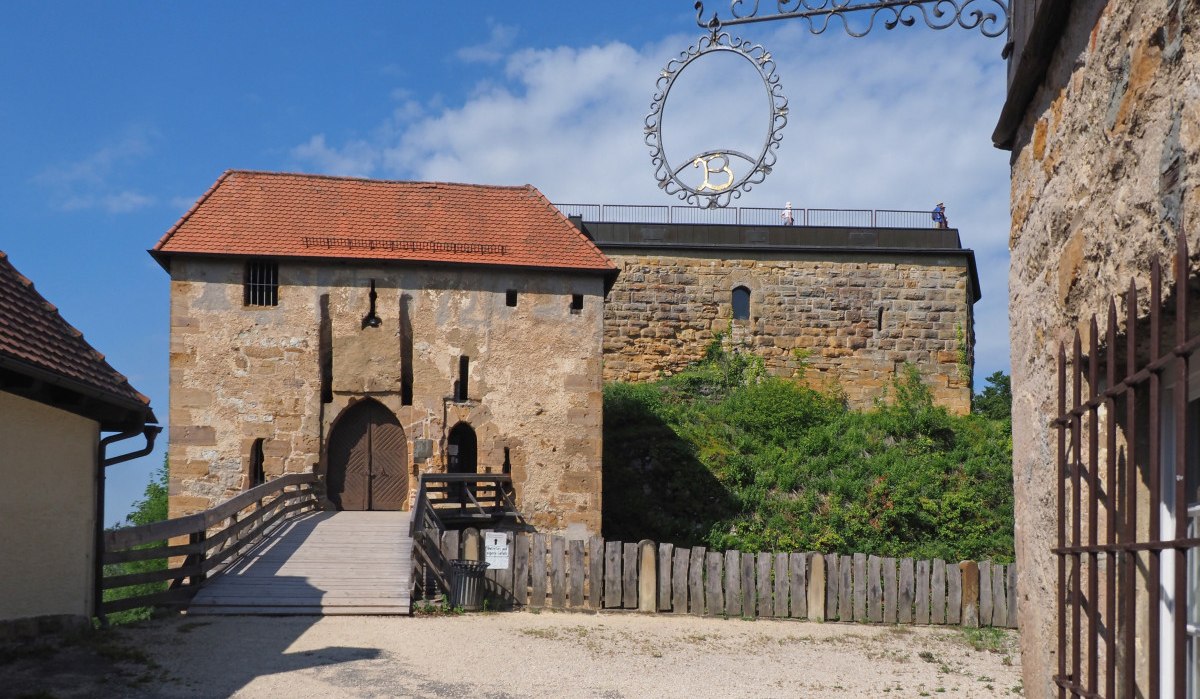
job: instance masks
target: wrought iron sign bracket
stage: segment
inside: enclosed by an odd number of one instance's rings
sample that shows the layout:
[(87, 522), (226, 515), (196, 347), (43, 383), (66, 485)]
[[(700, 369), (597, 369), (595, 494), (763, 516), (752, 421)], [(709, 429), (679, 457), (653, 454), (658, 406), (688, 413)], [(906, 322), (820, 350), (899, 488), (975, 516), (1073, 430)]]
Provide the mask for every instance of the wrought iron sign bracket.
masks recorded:
[[(919, 17), (930, 29), (945, 29), (957, 26), (969, 30), (979, 29), (985, 37), (993, 38), (1007, 35), (1011, 25), (1010, 0), (774, 0), (775, 11), (766, 10), (760, 15), (760, 0), (730, 0), (729, 18), (722, 19), (715, 13), (706, 21), (704, 2), (695, 2), (697, 24), (708, 31), (698, 42), (671, 60), (659, 75), (649, 114), (645, 117), (644, 132), (659, 188), (667, 194), (697, 206), (708, 208), (724, 207), (765, 180), (774, 167), (784, 128), (788, 120), (788, 101), (783, 94), (774, 58), (764, 47), (726, 33), (723, 29), (736, 25), (787, 19), (805, 20), (812, 35), (824, 34), (837, 19), (851, 37), (864, 37), (878, 25), (887, 30), (915, 25)], [(758, 74), (765, 89), (765, 132), (761, 148), (751, 154), (730, 148), (707, 150), (678, 159), (678, 154), (667, 155), (663, 137), (663, 119), (669, 94), (681, 72), (699, 59), (715, 54), (736, 55), (746, 60)], [(1011, 40), (1001, 54), (1006, 57), (1011, 48)]]
[[(901, 26), (912, 27), (920, 17), (928, 27), (938, 30), (956, 26), (970, 30), (979, 29), (984, 36), (994, 38), (1007, 35), (1010, 25), (1010, 2), (1006, 0), (774, 0), (775, 10), (759, 13), (760, 0), (731, 0), (728, 18), (722, 19), (714, 12), (709, 20), (704, 19), (705, 8), (702, 0), (695, 3), (698, 25), (711, 31), (735, 25), (788, 19), (801, 19), (807, 23), (809, 31), (815, 35), (823, 34), (836, 18), (848, 35), (855, 37), (865, 36), (880, 23), (887, 31)], [(865, 23), (852, 24), (851, 17), (865, 17)]]

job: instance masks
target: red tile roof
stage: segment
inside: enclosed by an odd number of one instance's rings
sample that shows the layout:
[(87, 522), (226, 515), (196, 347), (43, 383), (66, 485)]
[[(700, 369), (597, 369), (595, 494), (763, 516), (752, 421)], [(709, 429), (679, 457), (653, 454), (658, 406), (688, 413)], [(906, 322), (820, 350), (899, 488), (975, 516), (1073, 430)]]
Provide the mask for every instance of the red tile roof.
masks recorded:
[(16, 270), (4, 252), (0, 251), (0, 368), (37, 379), (83, 394), (112, 406), (143, 413), (150, 418), (149, 399), (134, 389), (125, 377), (108, 364), (102, 355), (87, 343), (80, 332), (64, 320), (55, 307), (43, 298), (31, 281)]
[(615, 265), (534, 187), (390, 181), (312, 175), (228, 170), (160, 240), (151, 252), (161, 261), (163, 255), (185, 254), (364, 259), (565, 269), (616, 274)]

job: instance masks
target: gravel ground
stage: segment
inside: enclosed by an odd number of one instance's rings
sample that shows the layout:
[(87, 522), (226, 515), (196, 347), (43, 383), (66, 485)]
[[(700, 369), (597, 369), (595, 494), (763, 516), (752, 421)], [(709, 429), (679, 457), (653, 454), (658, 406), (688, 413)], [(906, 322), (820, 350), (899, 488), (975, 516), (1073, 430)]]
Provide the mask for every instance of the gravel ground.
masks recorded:
[(954, 628), (847, 625), (781, 621), (747, 621), (665, 616), (506, 613), (439, 617), (180, 617), (149, 622), (35, 652), (0, 655), (0, 696), (74, 697), (428, 697), (1009, 697), (1021, 694), (1015, 634), (999, 631), (970, 634)]

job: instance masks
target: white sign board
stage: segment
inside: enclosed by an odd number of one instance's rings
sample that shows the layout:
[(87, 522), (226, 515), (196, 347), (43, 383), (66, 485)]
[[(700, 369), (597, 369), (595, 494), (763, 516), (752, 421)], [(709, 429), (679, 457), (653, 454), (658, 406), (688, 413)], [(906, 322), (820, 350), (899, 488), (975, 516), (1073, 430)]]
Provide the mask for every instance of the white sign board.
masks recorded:
[(510, 545), (508, 532), (490, 531), (484, 531), (485, 560), (489, 565), (489, 570), (503, 570), (510, 568)]

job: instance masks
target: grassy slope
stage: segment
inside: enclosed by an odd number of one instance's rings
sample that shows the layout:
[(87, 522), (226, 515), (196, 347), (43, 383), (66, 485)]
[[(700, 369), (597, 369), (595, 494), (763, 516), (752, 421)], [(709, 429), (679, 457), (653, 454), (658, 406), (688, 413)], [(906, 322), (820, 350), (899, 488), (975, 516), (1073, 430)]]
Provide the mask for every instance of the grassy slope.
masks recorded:
[(678, 375), (651, 384), (611, 384), (605, 389), (604, 524), (606, 537), (627, 540), (649, 539), (721, 549), (853, 552), (946, 559), (985, 558), (1011, 560), (1013, 549), (1013, 506), (1009, 424), (979, 416), (953, 416), (933, 405), (929, 392), (912, 371), (894, 383), (890, 398), (871, 412), (847, 410), (840, 398), (765, 375), (755, 357), (717, 352), (706, 361)]

